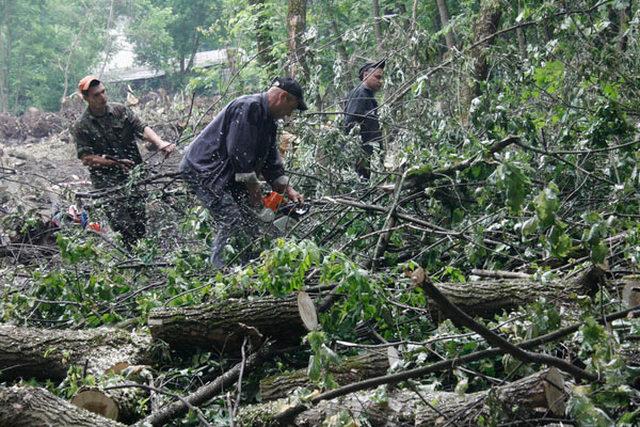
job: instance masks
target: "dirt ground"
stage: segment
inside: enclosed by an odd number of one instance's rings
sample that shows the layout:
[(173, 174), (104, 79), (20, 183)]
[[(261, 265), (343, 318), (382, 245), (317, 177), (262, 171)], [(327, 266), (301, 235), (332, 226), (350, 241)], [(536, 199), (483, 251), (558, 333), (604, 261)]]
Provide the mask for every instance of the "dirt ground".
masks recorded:
[[(69, 128), (85, 107), (76, 105), (58, 113), (43, 113), (36, 110), (29, 112), (17, 119), (5, 115), (0, 118), (0, 132), (0, 195), (0, 245), (8, 239), (12, 232), (3, 228), (8, 216), (37, 215), (46, 223), (57, 209), (65, 209), (74, 202), (76, 192), (86, 192), (92, 189), (88, 171), (77, 158), (75, 145), (69, 132)], [(136, 105), (131, 108), (165, 140), (174, 143), (179, 133), (180, 113), (165, 107), (160, 109), (153, 101), (143, 107)], [(154, 166), (154, 174), (175, 171), (181, 157), (181, 152), (187, 144), (183, 142), (177, 151), (165, 160), (163, 156), (147, 150), (142, 142), (138, 142), (139, 148), (147, 164)], [(9, 137), (6, 129), (14, 125), (19, 128)], [(49, 133), (44, 131), (50, 129)]]

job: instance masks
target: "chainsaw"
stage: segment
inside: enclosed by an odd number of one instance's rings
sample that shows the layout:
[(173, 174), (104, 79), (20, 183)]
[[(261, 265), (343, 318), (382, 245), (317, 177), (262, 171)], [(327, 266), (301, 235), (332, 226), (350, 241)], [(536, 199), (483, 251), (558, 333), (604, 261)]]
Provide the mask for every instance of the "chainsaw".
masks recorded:
[(258, 218), (265, 223), (271, 223), (281, 232), (285, 234), (293, 229), (300, 219), (310, 211), (310, 205), (303, 203), (289, 203), (283, 204), (284, 197), (280, 194), (273, 191), (263, 198), (263, 208), (257, 214)]

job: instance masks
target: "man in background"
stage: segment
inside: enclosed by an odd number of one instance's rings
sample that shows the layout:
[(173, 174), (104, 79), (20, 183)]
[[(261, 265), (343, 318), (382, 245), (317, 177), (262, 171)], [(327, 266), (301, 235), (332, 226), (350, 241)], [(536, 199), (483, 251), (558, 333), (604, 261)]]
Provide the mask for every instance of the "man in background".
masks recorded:
[(382, 135), (377, 114), (378, 104), (375, 98), (375, 93), (382, 89), (383, 83), (385, 60), (377, 62), (368, 62), (359, 69), (359, 78), (361, 82), (348, 94), (345, 110), (345, 118), (344, 123), (347, 134), (356, 124), (360, 124), (360, 133), (363, 155), (356, 163), (355, 170), (362, 179), (369, 180), (371, 173), (370, 164), (375, 145), (382, 149)]
[[(175, 145), (163, 141), (150, 127), (143, 124), (131, 109), (121, 104), (108, 102), (105, 86), (97, 77), (89, 75), (79, 81), (78, 90), (87, 104), (87, 108), (73, 126), (71, 132), (75, 140), (78, 158), (88, 167), (94, 188), (101, 189), (122, 185), (127, 182), (131, 168), (143, 162), (135, 138), (141, 138), (151, 143), (166, 156), (175, 150)], [(112, 229), (120, 233), (125, 245), (129, 248), (145, 234), (146, 208), (144, 195), (135, 190), (125, 195), (119, 195), (104, 207)]]

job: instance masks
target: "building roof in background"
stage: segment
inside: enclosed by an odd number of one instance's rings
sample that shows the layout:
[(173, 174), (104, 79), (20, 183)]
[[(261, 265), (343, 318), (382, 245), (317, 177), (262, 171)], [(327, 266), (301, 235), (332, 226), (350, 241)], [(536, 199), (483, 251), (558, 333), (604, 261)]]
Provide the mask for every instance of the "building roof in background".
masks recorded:
[[(149, 66), (141, 65), (136, 65), (134, 60), (135, 56), (133, 54), (131, 63), (122, 67), (122, 61), (116, 66), (106, 67), (101, 79), (106, 82), (119, 82), (150, 79), (160, 77), (166, 74), (163, 70), (155, 70)], [(193, 68), (205, 68), (226, 63), (227, 59), (227, 53), (226, 49), (220, 49), (195, 53)]]
[[(129, 81), (150, 79), (160, 77), (166, 74), (163, 70), (154, 70), (151, 66), (136, 64), (136, 57), (134, 51), (134, 46), (126, 38), (124, 29), (127, 24), (127, 20), (119, 20), (112, 31), (113, 45), (116, 51), (111, 54), (106, 64), (98, 66), (92, 73), (100, 77), (101, 80), (112, 83)], [(226, 63), (227, 59), (227, 53), (226, 49), (212, 50), (195, 53), (193, 68), (205, 68), (220, 64)]]

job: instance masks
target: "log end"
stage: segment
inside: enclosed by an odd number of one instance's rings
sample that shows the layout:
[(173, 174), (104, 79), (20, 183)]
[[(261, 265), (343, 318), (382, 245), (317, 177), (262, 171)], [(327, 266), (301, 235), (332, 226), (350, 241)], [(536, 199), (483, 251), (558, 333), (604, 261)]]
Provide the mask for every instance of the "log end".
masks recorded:
[(398, 352), (396, 348), (392, 347), (388, 347), (387, 352), (387, 358), (389, 365), (390, 369), (394, 369), (399, 365), (402, 360), (402, 359), (399, 352)]
[(297, 301), (299, 313), (302, 321), (305, 327), (308, 331), (312, 331), (318, 329), (319, 323), (318, 324), (317, 311), (313, 301), (309, 295), (305, 292), (299, 292), (297, 297)]
[(566, 401), (565, 384), (564, 379), (560, 372), (557, 368), (553, 367), (548, 370), (545, 376), (544, 386), (546, 402), (547, 402), (547, 408), (556, 416), (564, 416), (566, 408)]
[(625, 304), (627, 308), (632, 308), (640, 305), (640, 276), (634, 275), (636, 276), (625, 276), (623, 279), (625, 285), (622, 291), (622, 297)]
[(71, 401), (72, 404), (76, 406), (87, 410), (94, 413), (113, 420), (117, 420), (119, 415), (119, 410), (117, 404), (109, 397), (99, 390), (91, 389), (85, 389), (76, 394)]

